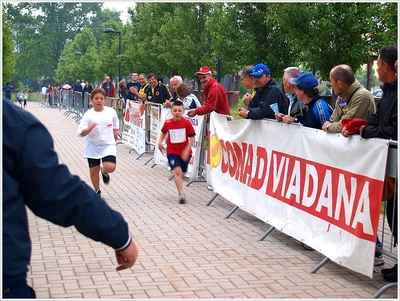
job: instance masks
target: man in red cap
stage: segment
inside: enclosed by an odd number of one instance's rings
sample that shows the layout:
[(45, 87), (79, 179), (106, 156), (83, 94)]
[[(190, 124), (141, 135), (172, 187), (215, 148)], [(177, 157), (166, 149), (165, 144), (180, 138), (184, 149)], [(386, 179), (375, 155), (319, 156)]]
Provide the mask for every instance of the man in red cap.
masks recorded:
[(210, 68), (205, 66), (200, 68), (200, 70), (194, 75), (198, 76), (202, 86), (204, 87), (204, 100), (203, 105), (194, 109), (189, 110), (187, 114), (189, 117), (193, 117), (197, 115), (205, 115), (210, 113), (214, 111), (219, 114), (230, 115), (230, 109), (227, 94), (224, 88), (218, 81), (213, 78)]

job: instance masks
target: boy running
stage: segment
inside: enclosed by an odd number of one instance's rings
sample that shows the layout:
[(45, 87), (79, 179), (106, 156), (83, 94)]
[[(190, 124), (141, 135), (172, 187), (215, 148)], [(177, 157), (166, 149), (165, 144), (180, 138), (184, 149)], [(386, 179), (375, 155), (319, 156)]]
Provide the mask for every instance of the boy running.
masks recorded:
[(168, 133), (166, 151), (169, 164), (174, 173), (174, 181), (179, 194), (179, 203), (183, 205), (186, 201), (186, 197), (183, 191), (183, 176), (186, 174), (192, 151), (191, 149), (195, 139), (195, 131), (190, 121), (182, 117), (184, 113), (184, 107), (182, 102), (176, 99), (172, 104), (171, 110), (173, 118), (166, 120), (161, 130), (161, 134), (158, 143), (158, 148), (162, 153), (164, 150), (163, 142)]

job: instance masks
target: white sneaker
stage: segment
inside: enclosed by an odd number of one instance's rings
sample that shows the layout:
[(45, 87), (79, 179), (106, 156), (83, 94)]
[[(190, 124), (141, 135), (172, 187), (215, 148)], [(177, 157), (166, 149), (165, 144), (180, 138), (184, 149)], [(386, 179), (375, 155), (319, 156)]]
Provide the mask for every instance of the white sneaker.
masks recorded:
[(374, 262), (374, 266), (381, 266), (385, 264), (384, 258), (383, 254), (379, 255), (381, 256), (375, 257)]
[(182, 204), (186, 203), (186, 197), (184, 193), (182, 192), (183, 193), (179, 193), (179, 203)]

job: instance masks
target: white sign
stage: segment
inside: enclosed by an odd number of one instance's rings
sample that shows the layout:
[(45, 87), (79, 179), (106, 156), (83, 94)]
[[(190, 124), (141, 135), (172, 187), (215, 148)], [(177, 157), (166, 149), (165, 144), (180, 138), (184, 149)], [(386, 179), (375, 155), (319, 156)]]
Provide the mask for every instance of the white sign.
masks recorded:
[(211, 112), (209, 143), (207, 163), (210, 169), (210, 182), (216, 192), (243, 210), (273, 226), (278, 230), (303, 242), (326, 256), (333, 261), (352, 270), (371, 277), (373, 272), (375, 247), (388, 149), (388, 141), (381, 139), (362, 139), (357, 134), (347, 139), (339, 134), (326, 133), (321, 130), (286, 124), (272, 120), (240, 120), (228, 121), (224, 116)]

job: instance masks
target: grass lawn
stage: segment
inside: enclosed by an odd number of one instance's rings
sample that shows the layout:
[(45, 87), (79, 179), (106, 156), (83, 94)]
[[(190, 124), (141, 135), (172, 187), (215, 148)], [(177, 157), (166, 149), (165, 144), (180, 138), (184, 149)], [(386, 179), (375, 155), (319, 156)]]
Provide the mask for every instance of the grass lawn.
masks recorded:
[(242, 119), (242, 117), (240, 117), (237, 113), (239, 107), (247, 107), (243, 105), (243, 98), (244, 96), (240, 98), (238, 104), (235, 106), (230, 108), (231, 116), (233, 116), (235, 120), (240, 119)]

